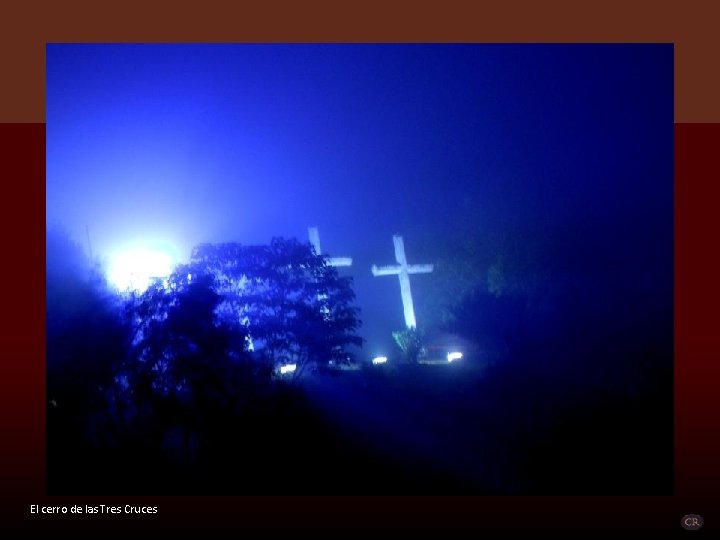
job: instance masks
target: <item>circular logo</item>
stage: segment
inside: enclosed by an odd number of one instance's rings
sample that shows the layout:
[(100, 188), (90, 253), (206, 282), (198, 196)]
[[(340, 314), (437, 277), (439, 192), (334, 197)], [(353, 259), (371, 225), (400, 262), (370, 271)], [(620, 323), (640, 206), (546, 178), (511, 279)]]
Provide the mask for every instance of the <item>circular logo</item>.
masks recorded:
[(699, 515), (694, 514), (690, 514), (684, 516), (681, 521), (681, 525), (684, 529), (689, 530), (698, 530), (703, 526), (704, 522), (703, 518)]

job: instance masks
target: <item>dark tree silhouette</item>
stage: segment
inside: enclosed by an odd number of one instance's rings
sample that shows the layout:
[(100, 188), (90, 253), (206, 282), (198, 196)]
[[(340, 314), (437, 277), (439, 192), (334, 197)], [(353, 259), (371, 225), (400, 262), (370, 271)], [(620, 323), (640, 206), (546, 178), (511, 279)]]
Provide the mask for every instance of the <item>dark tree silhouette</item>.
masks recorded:
[(215, 289), (222, 298), (218, 310), (221, 319), (231, 327), (240, 326), (247, 329), (255, 354), (270, 365), (292, 362), (296, 364), (298, 377), (307, 364), (327, 365), (331, 361), (339, 363), (347, 362), (351, 357), (346, 348), (351, 345), (361, 346), (363, 340), (354, 333), (361, 323), (358, 317), (359, 310), (352, 306), (354, 295), (351, 278), (340, 277), (335, 269), (327, 264), (325, 258), (314, 254), (310, 245), (292, 239), (274, 238), (268, 246), (243, 246), (238, 244), (202, 245), (195, 248), (190, 264), (183, 269), (191, 275), (213, 275), (215, 282)]
[(241, 327), (229, 327), (218, 320), (216, 310), (222, 298), (214, 289), (214, 278), (209, 275), (189, 276), (185, 268), (181, 267), (165, 280), (156, 280), (143, 294), (130, 294), (126, 301), (126, 315), (132, 327), (132, 348), (115, 377), (115, 387), (110, 399), (110, 413), (122, 439), (129, 444), (162, 454), (169, 454), (177, 465), (187, 465), (196, 462), (201, 454), (217, 444), (224, 428), (261, 390), (263, 377), (254, 367), (244, 345), (245, 333)]
[(95, 421), (105, 410), (105, 393), (113, 384), (113, 375), (125, 356), (129, 343), (129, 329), (122, 318), (122, 306), (120, 300), (108, 287), (98, 268), (92, 266), (80, 247), (72, 241), (68, 233), (58, 228), (48, 230), (46, 236), (46, 358), (48, 485), (50, 491), (55, 491), (57, 486), (79, 481), (77, 471), (90, 465), (88, 450), (92, 450), (98, 439)]
[[(226, 480), (230, 465), (239, 459), (267, 465), (282, 452), (287, 451), (298, 425), (311, 430), (308, 418), (298, 424), (297, 418), (306, 410), (300, 390), (276, 380), (271, 371), (276, 363), (296, 362), (298, 374), (309, 362), (347, 361), (345, 346), (362, 344), (353, 331), (359, 326), (350, 280), (341, 277), (306, 245), (293, 240), (274, 239), (269, 246), (203, 245), (195, 249), (190, 264), (179, 266), (168, 278), (156, 281), (143, 293), (126, 296), (126, 318), (132, 329), (132, 346), (116, 375), (113, 391), (108, 394), (109, 418), (125, 453), (142, 454), (144, 463), (155, 471), (163, 486), (173, 485), (183, 477), (192, 485), (220, 485)], [(245, 483), (258, 481), (257, 473), (248, 471), (245, 464), (237, 470)]]

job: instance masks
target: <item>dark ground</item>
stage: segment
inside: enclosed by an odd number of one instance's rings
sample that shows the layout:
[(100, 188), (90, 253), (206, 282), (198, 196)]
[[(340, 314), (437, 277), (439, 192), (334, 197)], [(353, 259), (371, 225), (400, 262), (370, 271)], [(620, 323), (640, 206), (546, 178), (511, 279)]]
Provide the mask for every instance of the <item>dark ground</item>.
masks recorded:
[(103, 448), (89, 448), (68, 433), (55, 433), (52, 426), (68, 426), (54, 418), (58, 410), (49, 410), (49, 494), (265, 494), (269, 495), (364, 494), (432, 495), (453, 494), (668, 494), (672, 492), (672, 400), (663, 395), (648, 393), (641, 396), (592, 395), (557, 396), (540, 381), (528, 380), (521, 384), (501, 386), (484, 365), (465, 359), (449, 365), (387, 365), (329, 374), (306, 373), (298, 385), (279, 385), (271, 396), (253, 401), (242, 416), (213, 418), (197, 440), (211, 441), (199, 444), (190, 459), (144, 438), (128, 439), (121, 444)]
[(329, 381), (315, 376), (304, 383), (311, 401), (337, 433), (388, 462), (397, 473), (386, 476), (362, 473), (357, 488), (347, 483), (347, 491), (407, 494), (669, 494), (672, 490), (672, 401), (657, 393), (632, 397), (617, 395), (552, 396), (552, 388), (542, 388), (542, 381), (525, 381), (531, 388), (503, 387), (487, 376), (487, 368), (468, 359), (448, 365), (383, 367), (357, 372), (345, 372)]

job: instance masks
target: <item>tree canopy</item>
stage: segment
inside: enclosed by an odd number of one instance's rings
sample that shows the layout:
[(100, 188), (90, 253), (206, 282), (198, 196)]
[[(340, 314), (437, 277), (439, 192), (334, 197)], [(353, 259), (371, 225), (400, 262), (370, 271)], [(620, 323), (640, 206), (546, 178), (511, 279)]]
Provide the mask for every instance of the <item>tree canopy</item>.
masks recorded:
[(354, 297), (350, 278), (343, 277), (321, 256), (315, 255), (310, 246), (293, 239), (274, 238), (269, 245), (245, 246), (235, 243), (198, 245), (193, 251), (190, 262), (177, 268), (171, 276), (162, 282), (158, 282), (134, 302), (133, 311), (143, 349), (140, 358), (150, 355), (157, 359), (184, 358), (190, 349), (205, 358), (225, 355), (236, 361), (252, 359), (257, 369), (272, 368), (289, 363), (296, 363), (298, 376), (309, 363), (347, 362), (351, 357), (347, 346), (361, 346), (362, 340), (355, 333), (360, 324), (358, 309), (352, 305)]

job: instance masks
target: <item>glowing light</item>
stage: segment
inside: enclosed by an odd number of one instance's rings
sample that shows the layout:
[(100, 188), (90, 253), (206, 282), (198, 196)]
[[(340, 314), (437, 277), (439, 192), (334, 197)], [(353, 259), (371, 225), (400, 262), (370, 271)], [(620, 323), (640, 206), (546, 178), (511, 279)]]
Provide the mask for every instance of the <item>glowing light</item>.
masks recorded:
[(461, 359), (464, 355), (460, 352), (449, 352), (447, 355), (447, 361), (450, 362)]
[(387, 266), (379, 267), (375, 264), (370, 268), (374, 276), (398, 275), (399, 279), (405, 319), (407, 328), (416, 328), (416, 320), (411, 292), (409, 274), (428, 273), (433, 271), (433, 264), (408, 264), (406, 258), (403, 237), (398, 235), (394, 235), (393, 239), (395, 250), (395, 254), (398, 265), (394, 266)]
[(172, 255), (166, 251), (143, 248), (125, 250), (117, 253), (111, 263), (107, 277), (109, 282), (121, 291), (135, 291), (142, 292), (147, 289), (154, 278), (165, 278), (172, 273), (174, 263)]
[(373, 357), (372, 362), (374, 365), (383, 364), (387, 362), (387, 357), (383, 356), (378, 356), (374, 358)]
[(286, 374), (295, 372), (296, 368), (296, 364), (287, 364), (280, 367), (280, 373), (282, 374)]

